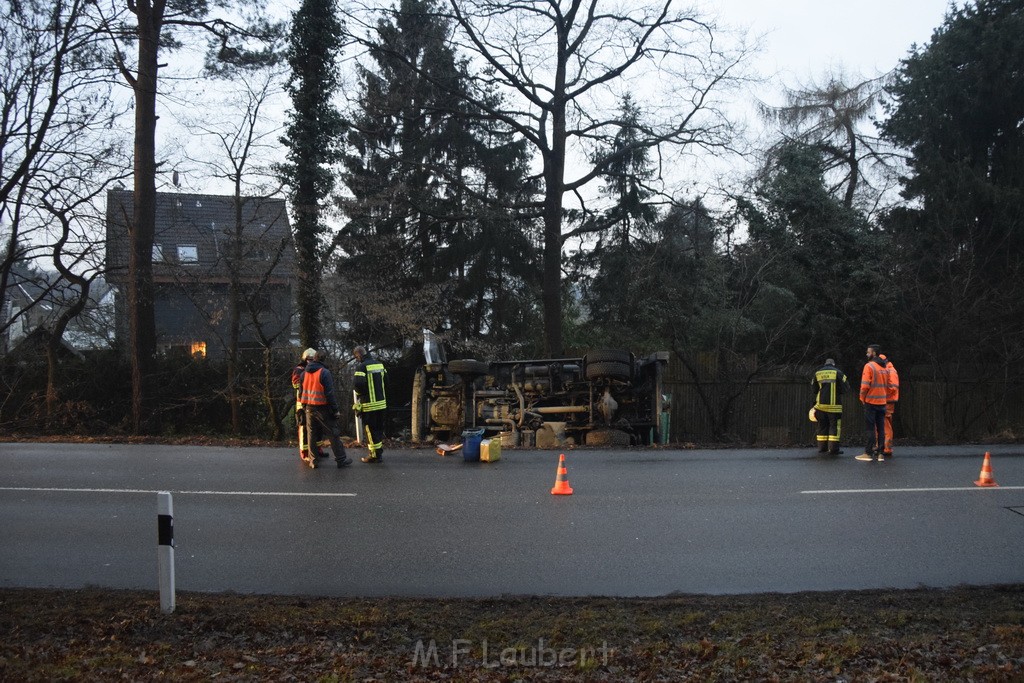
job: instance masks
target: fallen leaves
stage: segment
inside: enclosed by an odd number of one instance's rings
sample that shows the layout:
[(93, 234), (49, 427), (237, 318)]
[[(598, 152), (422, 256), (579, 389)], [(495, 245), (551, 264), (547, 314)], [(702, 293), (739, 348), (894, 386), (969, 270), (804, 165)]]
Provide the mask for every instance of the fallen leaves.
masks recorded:
[(485, 600), (320, 599), (276, 596), (180, 594), (175, 614), (161, 615), (156, 594), (136, 591), (1, 589), (0, 597), (0, 680), (208, 680), (499, 681), (521, 679), (544, 681), (668, 680), (1019, 680), (1024, 677), (1024, 585), (942, 590), (876, 591), (747, 596), (687, 596), (658, 599), (586, 599), (516, 598)]

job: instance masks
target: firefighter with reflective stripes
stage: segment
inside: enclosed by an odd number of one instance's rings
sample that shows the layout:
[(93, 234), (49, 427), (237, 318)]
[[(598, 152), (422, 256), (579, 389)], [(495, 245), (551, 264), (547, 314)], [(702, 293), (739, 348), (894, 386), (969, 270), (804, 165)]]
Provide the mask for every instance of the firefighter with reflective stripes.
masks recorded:
[(884, 457), (893, 457), (893, 441), (894, 437), (893, 422), (893, 417), (895, 408), (895, 404), (899, 399), (899, 392), (900, 384), (898, 372), (889, 358), (884, 354), (880, 354), (880, 358), (886, 361), (888, 370), (889, 390), (887, 398), (885, 417), (885, 430)]
[(815, 391), (814, 415), (817, 427), (817, 436), (818, 452), (833, 455), (840, 454), (841, 429), (843, 408), (842, 401), (844, 392), (850, 389), (846, 376), (835, 364), (834, 360), (830, 358), (815, 373), (812, 381)]
[(864, 453), (855, 458), (861, 461), (884, 460), (885, 436), (885, 415), (889, 392), (889, 374), (886, 361), (880, 357), (880, 347), (874, 344), (867, 347), (866, 356), (868, 360), (863, 369), (860, 391), (860, 399), (864, 406), (867, 433)]
[(353, 378), (353, 386), (357, 399), (352, 408), (361, 415), (369, 454), (361, 459), (363, 463), (376, 463), (381, 461), (383, 454), (383, 443), (387, 404), (385, 382), (386, 370), (384, 365), (361, 346), (357, 346), (353, 351), (356, 361)]
[[(300, 400), (306, 416), (307, 431), (313, 444), (320, 433), (326, 435), (330, 442), (336, 463), (339, 468), (351, 463), (340, 440), (339, 406), (336, 399), (332, 375), (322, 362), (322, 358), (315, 349), (309, 348), (303, 352), (303, 359), (308, 361), (302, 376), (302, 386)], [(312, 468), (317, 467), (315, 453), (311, 453), (307, 462)]]

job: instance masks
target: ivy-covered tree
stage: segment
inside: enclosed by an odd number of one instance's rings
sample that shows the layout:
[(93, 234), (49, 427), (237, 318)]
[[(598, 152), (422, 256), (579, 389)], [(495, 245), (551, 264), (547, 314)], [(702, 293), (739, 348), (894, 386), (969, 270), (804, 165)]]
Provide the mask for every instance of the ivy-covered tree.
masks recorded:
[(326, 251), (324, 238), (327, 232), (325, 214), (335, 186), (335, 166), (340, 158), (340, 146), (344, 130), (344, 121), (333, 100), (339, 89), (339, 75), (336, 59), (342, 45), (343, 31), (334, 0), (303, 0), (293, 19), (286, 56), (291, 72), (287, 88), (293, 104), (282, 142), (287, 146), (287, 163), (282, 166), (282, 176), (288, 186), (292, 209), (296, 252), (297, 290), (300, 343), (310, 348), (319, 345), (323, 333), (321, 311), (323, 304), (321, 281)]

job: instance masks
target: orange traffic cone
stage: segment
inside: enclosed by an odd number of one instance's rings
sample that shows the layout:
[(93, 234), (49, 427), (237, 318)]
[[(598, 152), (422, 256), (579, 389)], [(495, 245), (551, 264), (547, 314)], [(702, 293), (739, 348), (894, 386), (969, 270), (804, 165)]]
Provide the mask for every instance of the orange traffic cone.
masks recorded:
[(979, 476), (979, 480), (975, 481), (975, 485), (983, 487), (995, 487), (999, 485), (993, 479), (989, 452), (985, 452), (983, 464)]
[(574, 490), (570, 487), (567, 476), (567, 470), (565, 464), (565, 455), (561, 453), (558, 466), (555, 484), (550, 493), (554, 495), (572, 495)]

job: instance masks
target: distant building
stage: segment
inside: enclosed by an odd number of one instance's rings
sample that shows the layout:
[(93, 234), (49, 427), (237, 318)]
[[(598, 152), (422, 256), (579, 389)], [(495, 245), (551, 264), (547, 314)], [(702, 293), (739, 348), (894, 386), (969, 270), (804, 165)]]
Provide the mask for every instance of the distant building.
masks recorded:
[[(157, 193), (157, 210), (153, 254), (154, 303), (158, 349), (164, 353), (217, 358), (225, 356), (229, 338), (231, 281), (239, 283), (240, 341), (241, 350), (262, 348), (261, 335), (275, 347), (289, 344), (293, 309), (292, 287), (294, 252), (285, 202), (281, 199), (245, 197), (236, 209), (235, 197), (191, 194)], [(133, 192), (125, 190), (110, 190), (107, 196), (106, 253), (109, 283), (116, 288), (115, 307), (116, 334), (123, 349), (128, 338), (128, 315), (126, 285), (128, 274), (128, 226), (132, 218)]]
[[(18, 349), (23, 352), (46, 335), (40, 336), (44, 330), (53, 330), (58, 319), (80, 296), (80, 291), (61, 278), (58, 273), (39, 269), (27, 264), (16, 264), (11, 268), (5, 299), (0, 307), (0, 317), (5, 322), (0, 329), (0, 356)], [(70, 349), (76, 351), (91, 351), (110, 347), (110, 328), (113, 318), (113, 302), (110, 290), (103, 277), (95, 277), (90, 282), (88, 303), (84, 311), (69, 322), (63, 336), (63, 342)]]

